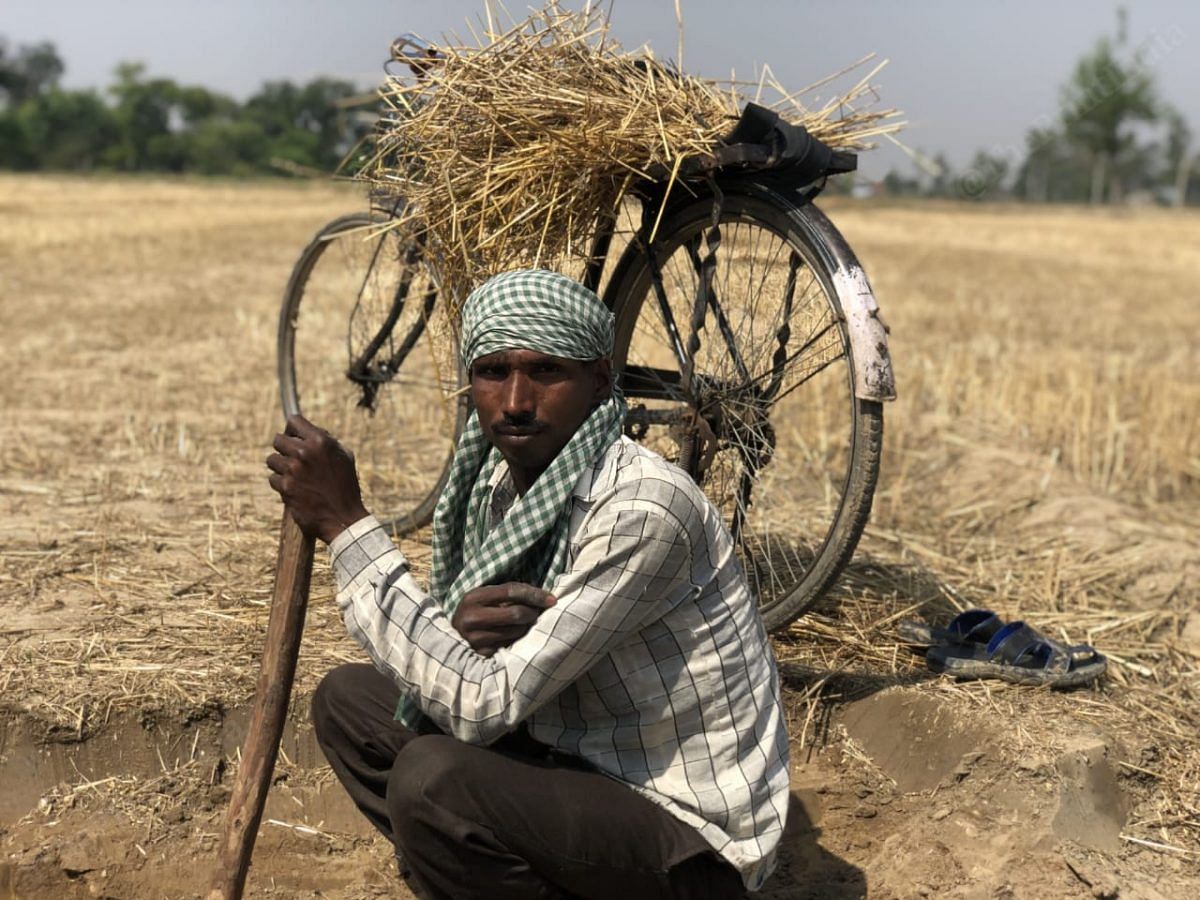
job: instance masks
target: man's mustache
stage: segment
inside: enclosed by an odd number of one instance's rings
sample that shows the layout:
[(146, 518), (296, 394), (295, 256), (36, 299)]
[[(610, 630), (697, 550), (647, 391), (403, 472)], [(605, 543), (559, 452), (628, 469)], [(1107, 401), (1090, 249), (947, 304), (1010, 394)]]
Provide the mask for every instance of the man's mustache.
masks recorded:
[(546, 430), (549, 424), (535, 418), (534, 414), (503, 414), (501, 420), (493, 426), (495, 432), (502, 434), (525, 434), (534, 433)]

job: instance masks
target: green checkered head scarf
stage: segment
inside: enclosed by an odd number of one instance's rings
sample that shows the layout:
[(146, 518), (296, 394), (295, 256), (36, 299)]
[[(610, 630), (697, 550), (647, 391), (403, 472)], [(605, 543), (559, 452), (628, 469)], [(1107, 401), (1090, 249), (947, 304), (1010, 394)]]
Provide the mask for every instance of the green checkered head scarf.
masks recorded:
[[(432, 540), (432, 570), (430, 592), (448, 615), (452, 615), (466, 592), (485, 585), (517, 580), (547, 588), (566, 567), (571, 491), (585, 470), (620, 437), (626, 409), (623, 396), (614, 383), (612, 395), (594, 408), (566, 445), (524, 495), (518, 498), (499, 524), (489, 529), (490, 482), (502, 458), (483, 435), (476, 412), (472, 412), (456, 447), (449, 480), (435, 510)], [(545, 270), (520, 270), (493, 277), (471, 293), (463, 307), (461, 325), (461, 358), (468, 367), (481, 357), (503, 350), (524, 349), (573, 360), (592, 360), (612, 354), (614, 334), (614, 316), (591, 290), (563, 275)], [(402, 703), (401, 718), (407, 720), (412, 710)]]

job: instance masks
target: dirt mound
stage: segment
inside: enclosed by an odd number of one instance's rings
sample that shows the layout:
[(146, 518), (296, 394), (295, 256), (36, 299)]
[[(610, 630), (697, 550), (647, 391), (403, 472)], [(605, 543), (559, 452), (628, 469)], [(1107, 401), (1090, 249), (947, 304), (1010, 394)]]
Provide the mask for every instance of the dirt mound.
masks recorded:
[[(1131, 782), (1117, 761), (1125, 754), (1115, 739), (1099, 730), (1072, 735), (1061, 747), (1029, 747), (1016, 735), (1016, 724), (963, 706), (950, 697), (929, 696), (899, 686), (846, 705), (835, 718), (845, 737), (840, 746), (796, 768), (793, 791), (803, 799), (826, 852), (843, 850), (841, 864), (858, 868), (857, 879), (838, 878), (841, 889), (821, 880), (819, 865), (816, 884), (805, 882), (815, 871), (790, 873), (802, 890), (793, 896), (855, 896), (856, 880), (871, 897), (1118, 897), (1180, 897), (1189, 895), (1194, 879), (1183, 859), (1173, 858), (1147, 871), (1143, 859), (1130, 864), (1122, 836), (1132, 804)], [(825, 872), (841, 872), (838, 866), (825, 866)]]
[[(1101, 730), (1075, 733), (1059, 746), (1029, 746), (1014, 723), (964, 706), (957, 698), (900, 686), (881, 690), (838, 708), (819, 744), (793, 745), (792, 802), (778, 870), (763, 896), (771, 899), (877, 897), (1079, 897), (1183, 897), (1194, 880), (1183, 860), (1167, 855), (1152, 869), (1121, 836), (1139, 787), (1120, 763), (1128, 751)], [(0, 897), (196, 897), (207, 878), (234, 768), (229, 756), (244, 735), (245, 714), (239, 710), (180, 725), (118, 721), (106, 737), (74, 744), (42, 745), (20, 724), (5, 731), (0, 750), (0, 777), (35, 799), (20, 816), (15, 798), (0, 818)], [(290, 722), (251, 870), (248, 896), (408, 897), (395, 875), (389, 848), (360, 817), (326, 770), (301, 711)]]
[[(237, 711), (182, 725), (113, 722), (106, 736), (69, 744), (43, 744), (33, 730), (18, 723), (4, 733), (0, 771), (5, 783), (23, 786), (0, 819), (3, 851), (0, 882), (9, 896), (195, 896), (212, 862), (216, 836), (234, 769), (227, 762), (244, 733), (244, 714)], [(281, 766), (269, 800), (249, 884), (250, 896), (315, 892), (331, 897), (393, 896), (397, 890), (387, 846), (373, 835), (324, 768), (302, 715), (297, 714), (286, 731)], [(862, 896), (868, 876), (851, 858), (826, 848), (820, 840), (823, 827), (849, 805), (857, 811), (848, 823), (871, 832), (875, 827), (862, 774), (855, 771), (841, 783), (822, 755), (797, 778), (781, 869), (767, 896)], [(850, 851), (872, 847), (879, 838), (854, 838)]]
[[(8, 789), (0, 813), (0, 897), (197, 897), (208, 881), (236, 767), (237, 750), (246, 733), (248, 711), (237, 709), (223, 713), (218, 710), (188, 722), (154, 722), (123, 716), (113, 720), (103, 735), (72, 743), (45, 743), (36, 720), (9, 719), (0, 733), (0, 779)], [(297, 896), (312, 893), (338, 898), (397, 896), (390, 847), (374, 834), (330, 776), (304, 717), (308, 697), (299, 696), (284, 735), (280, 758), (256, 848), (248, 896)]]

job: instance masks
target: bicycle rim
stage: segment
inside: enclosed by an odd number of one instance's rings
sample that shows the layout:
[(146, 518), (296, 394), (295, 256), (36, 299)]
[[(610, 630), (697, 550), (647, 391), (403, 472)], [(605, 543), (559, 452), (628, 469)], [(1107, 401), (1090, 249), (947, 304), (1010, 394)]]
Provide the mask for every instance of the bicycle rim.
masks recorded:
[[(715, 302), (707, 310), (699, 349), (694, 356), (693, 393), (705, 423), (698, 444), (686, 437), (690, 430), (679, 425), (648, 425), (642, 442), (692, 471), (702, 468), (701, 484), (728, 524), (744, 570), (768, 629), (786, 625), (818, 601), (851, 555), (868, 514), (877, 473), (882, 424), (881, 406), (854, 397), (852, 353), (830, 272), (835, 257), (816, 229), (805, 227), (807, 211), (766, 192), (738, 192), (735, 187), (724, 198), (712, 285)], [(666, 327), (649, 259), (635, 253), (617, 282), (617, 368), (681, 372), (678, 345)], [(663, 223), (657, 257), (665, 303), (686, 345), (711, 223), (711, 196), (680, 210)], [(667, 418), (680, 401), (646, 399), (644, 418)]]
[(287, 413), (298, 411), (339, 439), (355, 456), (366, 506), (400, 533), (428, 523), (444, 482), (464, 413), (457, 392), (460, 380), (453, 339), (436, 286), (407, 232), (395, 229), (379, 232), (377, 226), (387, 219), (363, 213), (338, 219), (321, 230), (298, 260), (284, 299), (279, 332), (279, 372), (283, 405)]

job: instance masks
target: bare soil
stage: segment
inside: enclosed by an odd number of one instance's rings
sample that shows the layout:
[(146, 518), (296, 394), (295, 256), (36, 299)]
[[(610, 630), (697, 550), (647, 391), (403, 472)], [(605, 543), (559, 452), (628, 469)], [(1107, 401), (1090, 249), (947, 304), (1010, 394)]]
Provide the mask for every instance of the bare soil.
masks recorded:
[[(1194, 217), (1078, 215), (1075, 211), (837, 206), (831, 211), (867, 264), (893, 332), (902, 400), (889, 409), (885, 469), (870, 531), (832, 606), (777, 639), (793, 731), (792, 814), (769, 897), (1194, 897), (1200, 884), (1200, 776), (1195, 695), (1200, 647), (1196, 576), (1200, 571), (1196, 351), (1200, 312), (1184, 301), (1200, 272), (1200, 223)], [(0, 188), (0, 618), (0, 897), (196, 897), (203, 892), (235, 766), (265, 621), (279, 509), (264, 481), (262, 459), (279, 415), (273, 367), (277, 302), (296, 252), (325, 220), (359, 207), (358, 194), (336, 185), (0, 177)], [(360, 656), (333, 613), (327, 572), (317, 571), (291, 723), (251, 869), (248, 896), (406, 897), (387, 848), (356, 815), (324, 766), (306, 722), (307, 697), (325, 669)], [(1102, 685), (1066, 694), (936, 678), (896, 642), (891, 626), (901, 615), (947, 616), (964, 605), (986, 605), (1074, 640), (1091, 639), (1114, 659)], [(1113, 261), (1134, 244), (1154, 250), (1153, 266)], [(1081, 296), (1095, 298), (1086, 318), (1075, 315)], [(419, 537), (409, 548), (419, 569), (425, 556)]]
[[(1196, 884), (1185, 862), (1173, 855), (1125, 854), (1119, 837), (1135, 792), (1116, 762), (1123, 753), (1103, 731), (1073, 733), (1064, 750), (1012, 754), (1001, 726), (950, 701), (892, 688), (838, 708), (830, 721), (835, 735), (818, 748), (793, 746), (792, 801), (779, 869), (763, 895), (768, 898), (885, 897), (1185, 897)], [(5, 735), (4, 783), (21, 785), (28, 804), (9, 801), (1, 844), (0, 897), (195, 897), (208, 877), (231, 780), (230, 758), (243, 735), (244, 718), (236, 711), (221, 718), (150, 727), (123, 719), (81, 745), (42, 744), (10, 720)], [(411, 897), (395, 873), (390, 848), (357, 814), (325, 768), (301, 715), (290, 729), (255, 851), (248, 896)]]

